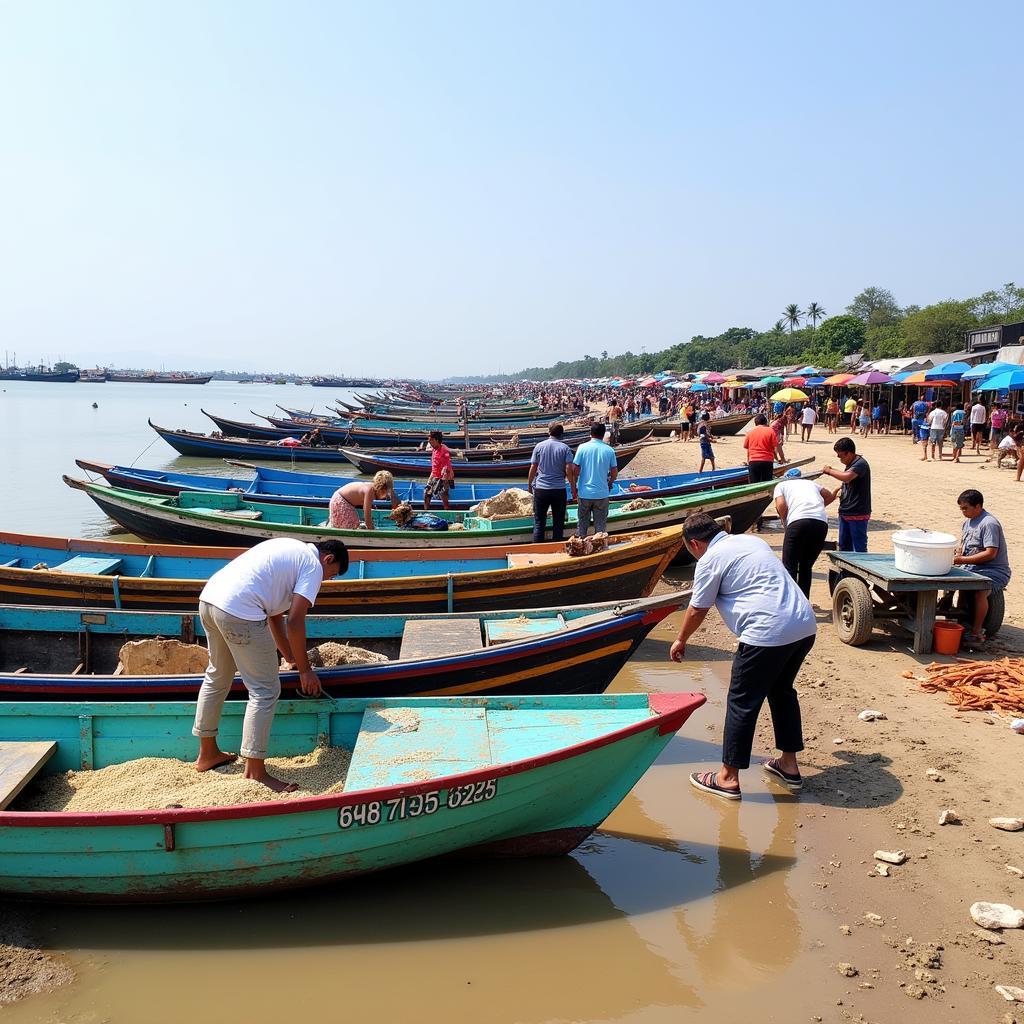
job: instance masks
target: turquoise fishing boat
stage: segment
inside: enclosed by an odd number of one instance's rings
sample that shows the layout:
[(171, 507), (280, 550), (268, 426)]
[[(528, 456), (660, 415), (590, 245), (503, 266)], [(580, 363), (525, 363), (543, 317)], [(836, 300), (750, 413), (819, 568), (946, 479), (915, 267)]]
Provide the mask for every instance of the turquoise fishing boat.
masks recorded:
[[(277, 706), (270, 756), (297, 756), (324, 744), (352, 751), (341, 793), (229, 806), (106, 812), (0, 811), (0, 894), (10, 897), (96, 902), (190, 901), (264, 895), (271, 891), (330, 882), (445, 855), (529, 856), (568, 853), (590, 835), (622, 800), (705, 697), (699, 693), (584, 696), (285, 701)], [(196, 742), (190, 734), (195, 704), (82, 703), (0, 703), (0, 764), (13, 765), (0, 775), (0, 791), (12, 791), (34, 774), (96, 769), (145, 757), (194, 759)], [(220, 730), (226, 748), (238, 749), (244, 705), (228, 702)]]

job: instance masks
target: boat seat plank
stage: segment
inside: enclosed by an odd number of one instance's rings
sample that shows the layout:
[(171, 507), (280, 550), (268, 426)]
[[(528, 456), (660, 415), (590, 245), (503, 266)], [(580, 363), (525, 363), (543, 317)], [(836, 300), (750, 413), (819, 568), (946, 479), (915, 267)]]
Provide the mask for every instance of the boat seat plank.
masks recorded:
[(528, 553), (510, 552), (507, 556), (509, 569), (548, 564), (564, 560), (566, 556), (561, 553)]
[(28, 741), (24, 742), (2, 741), (0, 745), (0, 811), (6, 809), (56, 751), (58, 744), (54, 741)]
[(364, 713), (344, 788), (348, 792), (414, 782), (420, 782), (439, 774), (451, 774), (472, 771), (492, 764), (486, 708), (425, 707), (421, 708), (368, 708)]
[(611, 730), (627, 727), (649, 714), (646, 710), (624, 709), (594, 710), (582, 715), (570, 711), (546, 709), (518, 709), (514, 711), (492, 709), (488, 711), (489, 733), (492, 755), (496, 761), (521, 759), (540, 755), (563, 746), (579, 744), (600, 736)]
[(122, 563), (121, 558), (108, 558), (77, 555), (65, 561), (51, 567), (51, 571), (71, 574), (110, 575), (116, 573), (120, 570)]
[(525, 639), (538, 639), (566, 629), (564, 617), (560, 615), (520, 619), (485, 619), (483, 625), (486, 638), (486, 647)]
[(399, 656), (401, 660), (409, 659), (446, 657), (456, 653), (482, 649), (481, 623), (478, 618), (460, 619), (412, 619), (405, 624)]

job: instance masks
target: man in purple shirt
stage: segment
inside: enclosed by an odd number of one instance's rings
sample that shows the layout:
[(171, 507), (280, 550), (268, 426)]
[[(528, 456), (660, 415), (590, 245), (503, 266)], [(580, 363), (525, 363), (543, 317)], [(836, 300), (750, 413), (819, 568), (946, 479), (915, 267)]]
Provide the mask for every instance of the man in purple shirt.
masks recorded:
[(552, 423), (549, 427), (549, 437), (536, 445), (532, 453), (528, 479), (528, 489), (533, 494), (534, 512), (534, 524), (533, 541), (539, 543), (545, 540), (546, 525), (549, 509), (553, 520), (552, 541), (563, 541), (567, 501), (567, 485), (571, 489), (573, 502), (577, 502), (576, 475), (572, 451), (562, 440), (564, 431), (562, 423)]

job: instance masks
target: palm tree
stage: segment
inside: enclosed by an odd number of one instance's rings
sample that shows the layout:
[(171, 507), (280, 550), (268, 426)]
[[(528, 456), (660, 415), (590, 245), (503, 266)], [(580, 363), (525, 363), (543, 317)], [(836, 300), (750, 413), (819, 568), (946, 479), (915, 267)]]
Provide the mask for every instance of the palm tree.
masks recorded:
[(784, 314), (784, 321), (788, 326), (790, 334), (796, 328), (800, 326), (801, 319), (804, 315), (802, 310), (800, 310), (798, 304), (794, 303), (787, 305)]
[(822, 306), (815, 302), (809, 304), (806, 314), (806, 318), (812, 324), (812, 334), (816, 327), (818, 320), (822, 319), (826, 316), (826, 312)]
[(785, 322), (781, 319), (775, 322), (772, 329), (773, 333), (778, 334), (783, 334), (785, 327)]

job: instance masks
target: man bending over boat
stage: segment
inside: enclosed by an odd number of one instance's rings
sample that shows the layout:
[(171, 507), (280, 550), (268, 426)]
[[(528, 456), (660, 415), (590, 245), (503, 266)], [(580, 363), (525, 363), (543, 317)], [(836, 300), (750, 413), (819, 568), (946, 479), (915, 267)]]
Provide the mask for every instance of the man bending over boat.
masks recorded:
[(276, 792), (288, 792), (298, 788), (269, 774), (265, 766), (272, 723), (280, 691), (278, 651), (289, 667), (298, 668), (301, 691), (310, 697), (323, 695), (321, 685), (307, 658), (305, 616), (315, 602), (323, 580), (346, 572), (349, 560), (347, 550), (339, 539), (310, 544), (290, 538), (276, 538), (262, 542), (235, 558), (211, 577), (200, 594), (199, 611), (209, 650), (209, 663), (199, 693), (193, 733), (201, 742), (195, 769), (205, 771), (234, 762), (238, 755), (221, 751), (217, 738), (222, 709), (237, 670), (248, 692), (240, 752), (245, 761), (244, 777), (264, 784)]
[(731, 672), (724, 728), (722, 765), (718, 771), (692, 772), (689, 780), (695, 788), (728, 800), (740, 800), (739, 770), (749, 767), (758, 716), (766, 699), (769, 705), (779, 757), (764, 761), (761, 768), (796, 793), (803, 786), (796, 755), (803, 747), (800, 707), (794, 683), (803, 661), (815, 642), (816, 622), (812, 608), (792, 577), (763, 540), (749, 535), (729, 535), (706, 513), (693, 513), (683, 522), (683, 541), (696, 563), (691, 599), (677, 640), (671, 645), (670, 658), (682, 662), (690, 636), (699, 629), (713, 604), (739, 642)]

